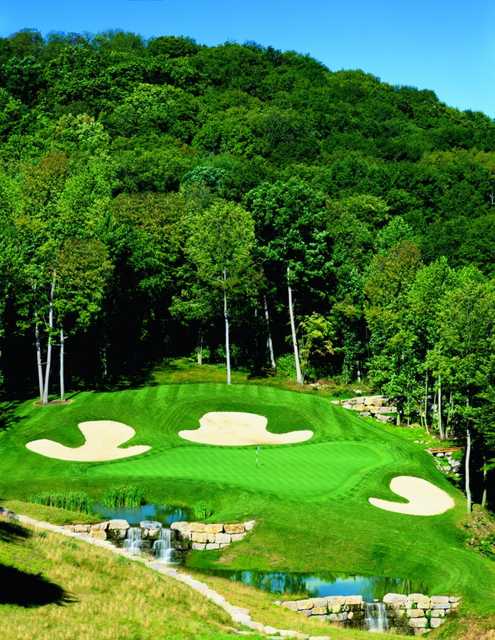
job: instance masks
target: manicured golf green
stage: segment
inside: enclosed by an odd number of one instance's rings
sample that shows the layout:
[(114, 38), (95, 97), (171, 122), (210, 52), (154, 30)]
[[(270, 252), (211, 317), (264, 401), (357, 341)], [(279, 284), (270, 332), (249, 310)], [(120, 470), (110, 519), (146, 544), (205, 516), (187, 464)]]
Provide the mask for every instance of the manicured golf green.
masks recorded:
[[(133, 484), (142, 486), (149, 500), (191, 505), (207, 500), (213, 510), (211, 521), (253, 517), (259, 522), (252, 535), (219, 555), (215, 552), (192, 555), (189, 562), (197, 565), (221, 561), (225, 566), (314, 572), (332, 571), (411, 578), (427, 584), (431, 593), (463, 594), (469, 608), (487, 612), (495, 600), (495, 568), (491, 562), (464, 548), (463, 531), (457, 526), (465, 511), (464, 499), (435, 468), (431, 457), (399, 430), (378, 425), (333, 405), (327, 398), (256, 385), (175, 384), (118, 392), (77, 394), (71, 404), (37, 408), (30, 402), (19, 407), (16, 423), (0, 436), (2, 466), (0, 497), (26, 499), (33, 493), (46, 490), (84, 489), (96, 497), (112, 485)], [(178, 430), (198, 428), (200, 416), (211, 411), (233, 411), (257, 413), (268, 417), (268, 430), (279, 433), (303, 429), (314, 430), (314, 438), (298, 445), (262, 446), (257, 456), (256, 447), (221, 447), (196, 444), (179, 438)], [(119, 461), (94, 463), (66, 462), (43, 457), (26, 449), (26, 442), (45, 437), (71, 447), (84, 444), (77, 423), (92, 420), (117, 420), (135, 428), (136, 436), (125, 445), (151, 445), (149, 453)], [(457, 507), (440, 516), (418, 517), (387, 512), (368, 504), (370, 495), (394, 501), (398, 499), (387, 487), (395, 475), (415, 475), (431, 481), (454, 497)]]

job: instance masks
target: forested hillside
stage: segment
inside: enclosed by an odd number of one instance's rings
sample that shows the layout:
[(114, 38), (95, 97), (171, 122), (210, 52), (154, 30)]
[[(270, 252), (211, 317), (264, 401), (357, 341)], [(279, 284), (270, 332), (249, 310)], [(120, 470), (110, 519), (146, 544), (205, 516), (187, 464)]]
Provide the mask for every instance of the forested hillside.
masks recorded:
[(196, 353), (206, 361), (230, 360), (260, 376), (277, 367), (302, 381), (330, 377), (348, 381), (366, 379), (397, 402), (402, 421), (419, 421), (442, 436), (472, 437), (477, 501), (486, 500), (487, 475), (495, 444), (495, 265), (495, 123), (482, 113), (462, 112), (442, 104), (432, 91), (391, 86), (362, 71), (332, 71), (308, 56), (247, 44), (204, 47), (186, 38), (158, 37), (146, 41), (137, 35), (117, 32), (92, 37), (73, 34), (43, 37), (27, 30), (0, 40), (0, 375), (7, 398), (39, 392), (41, 403), (60, 391), (59, 376), (71, 390), (123, 384), (163, 357)]

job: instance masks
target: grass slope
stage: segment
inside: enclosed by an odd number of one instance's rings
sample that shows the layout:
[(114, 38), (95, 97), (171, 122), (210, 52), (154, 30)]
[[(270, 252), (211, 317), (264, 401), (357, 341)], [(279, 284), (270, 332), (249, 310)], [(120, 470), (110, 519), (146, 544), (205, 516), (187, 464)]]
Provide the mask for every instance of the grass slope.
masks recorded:
[[(255, 516), (259, 523), (252, 535), (221, 553), (193, 553), (188, 560), (191, 567), (215, 563), (237, 568), (282, 569), (310, 572), (331, 571), (409, 578), (421, 582), (432, 593), (453, 593), (465, 596), (467, 609), (487, 613), (495, 600), (495, 565), (463, 547), (463, 534), (456, 525), (464, 513), (464, 499), (435, 468), (431, 457), (396, 429), (381, 427), (331, 404), (326, 398), (257, 385), (192, 384), (154, 386), (130, 391), (77, 394), (72, 404), (38, 409), (29, 402), (19, 408), (17, 424), (0, 435), (3, 474), (0, 483), (0, 495), (4, 498), (25, 498), (34, 492), (47, 489), (85, 489), (97, 496), (112, 484), (141, 483), (149, 499), (192, 505), (206, 499), (215, 511), (212, 520), (233, 520)], [(177, 437), (178, 430), (196, 428), (203, 413), (222, 410), (255, 412), (267, 416), (269, 431), (280, 432), (310, 428), (316, 436), (306, 443), (280, 447), (263, 447), (257, 467), (255, 448), (211, 447), (188, 442)], [(83, 444), (77, 422), (102, 419), (120, 420), (136, 429), (136, 435), (129, 444), (151, 444), (151, 452), (136, 458), (108, 463), (68, 463), (41, 457), (24, 448), (27, 441), (43, 437), (55, 439), (68, 446)], [(449, 492), (456, 499), (456, 508), (442, 516), (424, 518), (395, 514), (376, 509), (368, 503), (369, 496), (398, 499), (387, 487), (392, 476), (402, 474), (419, 475)]]
[(88, 552), (88, 545), (52, 534), (10, 524), (0, 519), (0, 605), (2, 633), (4, 638), (21, 638), (25, 640), (65, 640), (70, 637), (85, 640), (131, 640), (196, 639), (213, 640), (232, 637), (228, 632), (232, 622), (224, 612), (183, 585), (152, 572), (141, 565), (93, 547)]

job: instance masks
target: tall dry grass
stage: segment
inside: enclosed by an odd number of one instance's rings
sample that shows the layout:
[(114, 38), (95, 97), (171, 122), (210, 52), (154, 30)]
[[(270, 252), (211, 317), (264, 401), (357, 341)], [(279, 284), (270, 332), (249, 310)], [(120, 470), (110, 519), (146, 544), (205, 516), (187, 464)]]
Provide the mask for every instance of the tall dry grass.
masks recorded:
[(10, 540), (0, 540), (0, 565), (7, 565), (32, 574), (40, 573), (51, 582), (62, 587), (67, 594), (69, 602), (28, 608), (10, 604), (0, 605), (2, 638), (29, 640), (152, 640), (191, 638), (217, 639), (226, 637), (231, 623), (230, 618), (225, 613), (191, 590), (173, 580), (154, 573), (145, 567), (101, 549), (90, 547), (86, 544), (42, 531), (29, 530), (30, 537)]

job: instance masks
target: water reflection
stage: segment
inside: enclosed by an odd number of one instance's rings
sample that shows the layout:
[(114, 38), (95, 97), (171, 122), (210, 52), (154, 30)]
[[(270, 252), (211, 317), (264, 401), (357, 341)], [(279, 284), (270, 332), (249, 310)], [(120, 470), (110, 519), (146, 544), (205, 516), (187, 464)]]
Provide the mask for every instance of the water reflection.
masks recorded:
[(136, 525), (145, 520), (154, 520), (159, 522), (164, 525), (168, 526), (174, 522), (192, 519), (192, 514), (190, 510), (186, 508), (173, 505), (153, 504), (146, 504), (136, 508), (111, 508), (97, 502), (93, 507), (93, 511), (105, 519), (124, 519), (128, 521), (130, 525)]
[(391, 592), (398, 593), (427, 592), (425, 585), (411, 580), (405, 579), (376, 576), (362, 576), (326, 573), (315, 575), (292, 572), (273, 572), (246, 570), (234, 570), (212, 569), (202, 571), (210, 575), (218, 576), (272, 593), (299, 594), (304, 594), (310, 597), (321, 597), (335, 595), (362, 595), (364, 600), (370, 602), (376, 599), (382, 600), (384, 595)]

